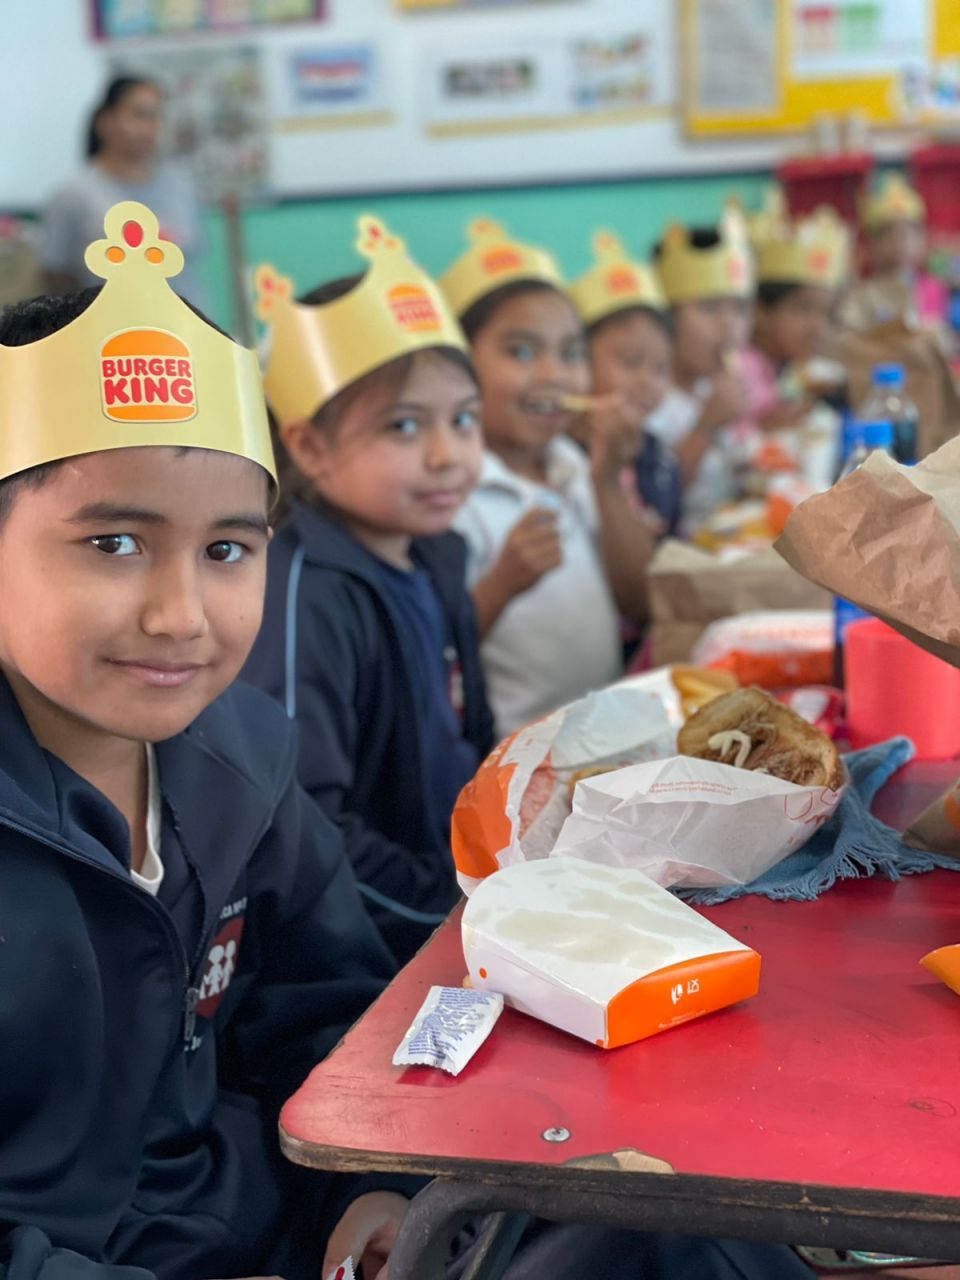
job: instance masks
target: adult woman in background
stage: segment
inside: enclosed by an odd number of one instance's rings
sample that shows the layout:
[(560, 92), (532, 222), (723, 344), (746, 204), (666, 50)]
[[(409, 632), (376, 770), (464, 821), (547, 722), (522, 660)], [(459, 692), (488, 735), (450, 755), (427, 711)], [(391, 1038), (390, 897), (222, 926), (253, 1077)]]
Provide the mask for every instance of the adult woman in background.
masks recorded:
[(112, 79), (90, 120), (86, 163), (53, 197), (44, 217), (41, 257), (48, 292), (69, 293), (99, 281), (87, 271), (83, 257), (86, 246), (101, 235), (104, 213), (118, 201), (130, 199), (142, 202), (158, 215), (162, 235), (182, 246), (187, 265), (176, 281), (176, 290), (200, 308), (205, 305), (204, 292), (194, 270), (203, 242), (199, 203), (189, 178), (175, 167), (159, 160), (158, 150), (163, 117), (164, 97), (160, 86), (146, 77), (123, 76)]

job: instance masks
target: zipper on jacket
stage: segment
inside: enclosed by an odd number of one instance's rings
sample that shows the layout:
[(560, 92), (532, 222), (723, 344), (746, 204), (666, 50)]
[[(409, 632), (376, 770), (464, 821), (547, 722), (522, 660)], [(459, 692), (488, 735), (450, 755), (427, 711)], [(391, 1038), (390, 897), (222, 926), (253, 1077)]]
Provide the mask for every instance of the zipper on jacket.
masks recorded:
[(194, 1036), (197, 1014), (197, 1007), (200, 1000), (201, 992), (199, 988), (188, 985), (184, 996), (183, 1009), (184, 1013), (183, 1020), (183, 1039), (184, 1049), (188, 1049)]

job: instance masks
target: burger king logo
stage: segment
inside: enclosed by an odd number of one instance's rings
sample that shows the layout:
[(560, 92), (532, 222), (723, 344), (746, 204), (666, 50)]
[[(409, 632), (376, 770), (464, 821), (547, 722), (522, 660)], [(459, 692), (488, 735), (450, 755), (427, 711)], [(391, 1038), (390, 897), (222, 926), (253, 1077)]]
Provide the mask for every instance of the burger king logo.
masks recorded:
[(388, 294), (388, 302), (395, 320), (400, 327), (409, 332), (423, 332), (438, 331), (441, 327), (441, 318), (431, 297), (421, 286), (412, 284), (400, 284), (393, 287)]
[(101, 403), (105, 416), (113, 421), (158, 423), (190, 420), (198, 413), (193, 363), (190, 350), (182, 340), (167, 331), (147, 328), (136, 328), (115, 333), (103, 344), (100, 354)]
[(620, 266), (610, 269), (606, 274), (606, 282), (608, 293), (617, 296), (631, 294), (637, 291), (639, 284), (636, 273), (629, 267)]
[(484, 272), (490, 275), (495, 275), (514, 270), (519, 268), (523, 265), (520, 253), (512, 247), (506, 246), (500, 246), (487, 251), (482, 258), (482, 265)]

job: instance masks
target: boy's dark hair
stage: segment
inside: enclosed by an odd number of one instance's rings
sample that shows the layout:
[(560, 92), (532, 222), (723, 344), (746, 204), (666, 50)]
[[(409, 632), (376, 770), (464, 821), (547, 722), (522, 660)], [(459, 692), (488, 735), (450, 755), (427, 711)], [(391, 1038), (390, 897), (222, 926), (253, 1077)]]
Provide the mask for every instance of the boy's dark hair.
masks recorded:
[(674, 327), (669, 313), (654, 307), (643, 304), (636, 304), (616, 311), (599, 319), (587, 327), (586, 333), (588, 341), (592, 341), (627, 317), (639, 315), (646, 318), (656, 325), (671, 342), (674, 337)]
[(162, 89), (155, 81), (146, 76), (122, 75), (113, 78), (106, 87), (102, 98), (91, 114), (88, 125), (86, 141), (86, 156), (91, 159), (102, 150), (102, 142), (98, 133), (98, 123), (101, 115), (119, 105), (127, 94), (136, 88), (149, 87), (160, 93)]
[(468, 341), (473, 342), (478, 334), (484, 329), (500, 306), (516, 297), (529, 293), (554, 293), (566, 299), (567, 295), (555, 285), (545, 281), (531, 279), (512, 281), (501, 286), (482, 297), (471, 305), (460, 318), (460, 322)]
[(757, 284), (756, 297), (757, 303), (764, 307), (774, 307), (806, 286), (795, 281), (764, 281)]
[[(705, 226), (693, 227), (688, 229), (688, 240), (691, 247), (695, 249), (708, 249), (717, 246), (721, 239), (720, 234), (716, 228)], [(652, 257), (655, 262), (662, 257), (664, 243), (662, 239), (656, 242), (652, 251)]]
[[(84, 313), (100, 293), (104, 285), (94, 285), (73, 294), (61, 295), (42, 295), (10, 305), (0, 311), (0, 345), (12, 347), (24, 346), (48, 337), (66, 327)], [(30, 468), (0, 481), (0, 526), (8, 516), (18, 492), (24, 488), (38, 488), (62, 463), (61, 459)], [(186, 299), (182, 299), (191, 310), (225, 338), (231, 336)]]

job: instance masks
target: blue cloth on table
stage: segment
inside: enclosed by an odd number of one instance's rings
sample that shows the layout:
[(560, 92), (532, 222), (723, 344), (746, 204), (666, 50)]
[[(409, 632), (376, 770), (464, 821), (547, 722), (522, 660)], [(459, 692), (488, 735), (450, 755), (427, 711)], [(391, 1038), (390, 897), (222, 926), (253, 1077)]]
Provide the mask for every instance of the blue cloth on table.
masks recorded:
[(899, 834), (869, 812), (874, 797), (894, 773), (914, 756), (914, 746), (908, 739), (900, 737), (844, 756), (851, 780), (832, 818), (816, 831), (808, 843), (747, 885), (680, 891), (687, 902), (702, 905), (713, 905), (751, 894), (760, 894), (774, 900), (812, 900), (832, 887), (837, 880), (881, 875), (890, 880), (939, 868), (959, 870), (960, 864), (956, 858), (916, 850), (904, 844)]

